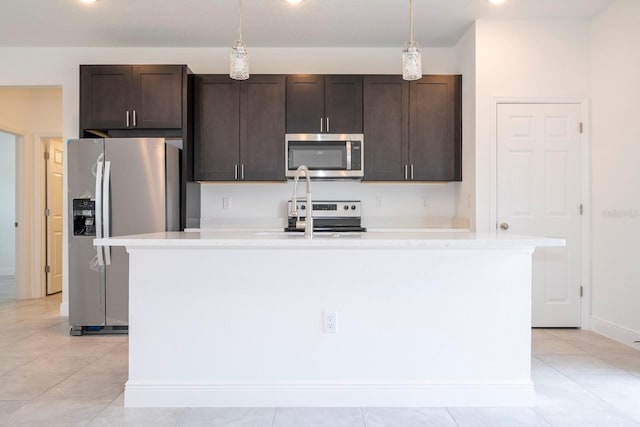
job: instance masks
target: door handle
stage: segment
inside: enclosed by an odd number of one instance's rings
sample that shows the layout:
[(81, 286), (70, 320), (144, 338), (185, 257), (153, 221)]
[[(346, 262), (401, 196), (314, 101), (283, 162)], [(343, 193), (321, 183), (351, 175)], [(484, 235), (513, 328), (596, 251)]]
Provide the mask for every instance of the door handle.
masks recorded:
[(502, 222), (504, 223), (499, 224), (501, 225), (499, 226), (501, 230), (505, 230), (505, 231), (509, 229), (509, 225), (510, 224)]
[(137, 117), (136, 110), (133, 110), (133, 127), (137, 127)]
[(330, 129), (329, 118), (327, 115), (326, 120), (326, 129), (327, 133), (330, 133)]
[[(103, 186), (102, 182), (103, 168), (103, 161), (98, 161), (96, 169), (95, 198), (95, 220), (96, 238), (101, 240), (102, 236), (102, 192)], [(103, 247), (98, 246), (96, 247), (97, 253), (97, 261), (100, 266), (104, 265), (103, 251)]]
[(126, 127), (129, 128), (130, 126), (130, 113), (127, 109), (126, 114)]
[(320, 133), (323, 133), (323, 119), (324, 118), (320, 117)]
[[(104, 209), (103, 222), (104, 237), (107, 238), (111, 237), (110, 234), (110, 185), (111, 163), (110, 161), (105, 161), (104, 169), (103, 186), (103, 190), (102, 194), (103, 198), (103, 205)], [(105, 265), (111, 265), (111, 255), (110, 246), (104, 246), (104, 261)]]

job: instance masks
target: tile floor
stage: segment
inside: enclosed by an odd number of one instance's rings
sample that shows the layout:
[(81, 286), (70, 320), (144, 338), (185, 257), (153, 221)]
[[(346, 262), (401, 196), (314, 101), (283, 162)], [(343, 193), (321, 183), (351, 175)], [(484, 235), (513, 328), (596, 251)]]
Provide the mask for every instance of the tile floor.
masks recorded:
[(172, 408), (164, 409), (124, 408), (122, 391), (127, 377), (127, 336), (69, 336), (67, 320), (58, 316), (60, 295), (37, 300), (15, 301), (12, 278), (0, 278), (0, 426), (186, 426), (301, 427), (312, 426), (353, 427), (476, 426), (581, 426), (640, 426), (640, 351), (625, 346), (588, 331), (555, 329), (534, 330), (532, 364), (537, 397), (535, 405), (529, 408), (215, 408)]

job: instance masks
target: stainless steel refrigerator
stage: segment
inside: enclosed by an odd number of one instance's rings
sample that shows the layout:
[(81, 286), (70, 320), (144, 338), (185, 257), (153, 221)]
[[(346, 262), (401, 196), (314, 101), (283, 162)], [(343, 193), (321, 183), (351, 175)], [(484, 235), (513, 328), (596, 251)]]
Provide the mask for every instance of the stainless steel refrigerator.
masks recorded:
[(69, 316), (72, 336), (86, 333), (118, 333), (128, 331), (128, 255), (124, 247), (95, 247), (92, 242), (96, 238), (178, 230), (180, 210), (179, 195), (180, 188), (179, 149), (160, 138), (71, 139), (67, 145), (68, 159), (69, 243)]

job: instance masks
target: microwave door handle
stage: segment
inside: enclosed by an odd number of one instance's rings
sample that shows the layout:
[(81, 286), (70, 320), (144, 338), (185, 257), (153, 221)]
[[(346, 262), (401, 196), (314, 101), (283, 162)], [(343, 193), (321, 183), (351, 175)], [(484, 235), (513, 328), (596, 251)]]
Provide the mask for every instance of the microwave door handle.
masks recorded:
[[(351, 141), (347, 141), (345, 142), (346, 154), (346, 169), (351, 171), (352, 167), (352, 146)], [(328, 119), (327, 117), (327, 121), (328, 123)]]
[[(102, 239), (102, 187), (103, 165), (103, 161), (98, 161), (96, 169), (95, 198), (95, 219), (96, 239)], [(103, 252), (103, 246), (96, 246), (97, 253), (97, 257), (98, 265), (100, 266), (104, 265)]]

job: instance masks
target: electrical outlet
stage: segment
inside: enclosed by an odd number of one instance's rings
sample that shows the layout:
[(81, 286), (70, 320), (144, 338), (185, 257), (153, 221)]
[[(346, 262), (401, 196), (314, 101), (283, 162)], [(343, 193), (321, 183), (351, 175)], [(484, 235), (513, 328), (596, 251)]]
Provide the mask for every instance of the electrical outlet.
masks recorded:
[(430, 198), (428, 197), (424, 197), (423, 200), (423, 207), (426, 208), (430, 208), (431, 204), (430, 203)]
[(376, 197), (376, 208), (382, 208), (383, 206), (383, 198), (381, 197)]
[(329, 334), (333, 334), (337, 333), (337, 311), (323, 311), (323, 332)]
[(230, 209), (230, 198), (228, 197), (223, 197), (222, 200), (222, 209), (225, 210)]

